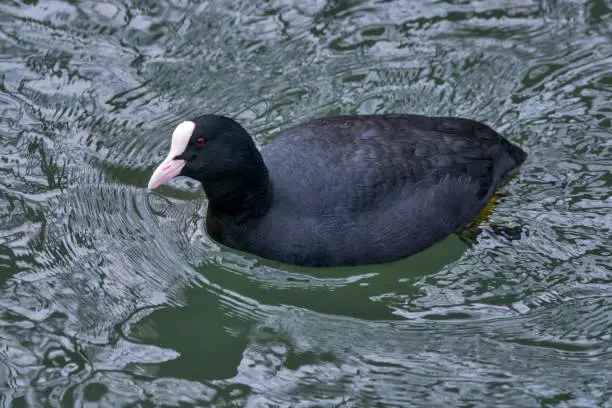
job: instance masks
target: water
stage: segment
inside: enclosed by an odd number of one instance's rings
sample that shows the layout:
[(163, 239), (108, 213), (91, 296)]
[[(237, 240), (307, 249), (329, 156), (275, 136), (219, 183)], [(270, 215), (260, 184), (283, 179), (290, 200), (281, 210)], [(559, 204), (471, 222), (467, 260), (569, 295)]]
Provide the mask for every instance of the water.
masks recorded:
[[(358, 0), (152, 1), (4, 1), (0, 5), (0, 406), (325, 406), (568, 406), (612, 406), (612, 273), (610, 248), (612, 221), (612, 5), (604, 0), (362, 1)], [(504, 195), (472, 245), (454, 235), (434, 247), (406, 260), (383, 266), (322, 270), (282, 266), (221, 248), (202, 233), (206, 201), (199, 187), (184, 179), (150, 196), (144, 188), (153, 169), (166, 154), (172, 129), (183, 118), (211, 112), (234, 116), (264, 145), (284, 128), (308, 118), (333, 114), (396, 112), (466, 116), (487, 122), (530, 153), (527, 162), (502, 189)]]

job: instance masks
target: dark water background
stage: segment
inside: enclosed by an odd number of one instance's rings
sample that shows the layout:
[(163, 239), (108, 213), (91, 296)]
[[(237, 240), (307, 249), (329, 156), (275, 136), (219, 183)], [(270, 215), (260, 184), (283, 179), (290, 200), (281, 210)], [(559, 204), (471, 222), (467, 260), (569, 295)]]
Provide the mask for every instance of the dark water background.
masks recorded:
[[(612, 406), (612, 269), (612, 3), (602, 0), (417, 0), (360, 0), (120, 1), (0, 1), (0, 406), (242, 406), (255, 407), (512, 406), (579, 407)], [(172, 128), (183, 119), (209, 111), (234, 116), (264, 145), (284, 128), (311, 117), (343, 113), (405, 112), (465, 116), (485, 121), (529, 152), (529, 160), (502, 190), (505, 196), (485, 224), (476, 244), (469, 246), (455, 236), (412, 258), (389, 265), (337, 270), (316, 270), (282, 267), (220, 248), (202, 233), (205, 198), (198, 187), (184, 179), (150, 196), (144, 187), (153, 168), (166, 155)]]

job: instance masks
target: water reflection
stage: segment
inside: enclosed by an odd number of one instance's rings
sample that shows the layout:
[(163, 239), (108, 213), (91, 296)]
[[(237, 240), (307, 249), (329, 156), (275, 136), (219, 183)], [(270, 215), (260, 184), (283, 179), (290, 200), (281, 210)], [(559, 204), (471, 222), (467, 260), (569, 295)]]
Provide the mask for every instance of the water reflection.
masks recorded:
[[(349, 406), (464, 405), (565, 406), (605, 404), (610, 398), (610, 362), (610, 185), (611, 20), (612, 10), (602, 1), (310, 1), (297, 3), (284, 1), (41, 2), (13, 0), (0, 4), (0, 144), (0, 400), (4, 406), (78, 405)], [(503, 188), (504, 195), (471, 246), (454, 236), (414, 257), (389, 265), (338, 270), (314, 270), (284, 266), (240, 254), (211, 242), (202, 231), (206, 203), (200, 188), (184, 180), (150, 195), (143, 189), (151, 171), (166, 153), (170, 132), (180, 119), (207, 111), (235, 116), (264, 145), (290, 125), (316, 115), (395, 112), (469, 116), (486, 122), (529, 151), (529, 160)]]

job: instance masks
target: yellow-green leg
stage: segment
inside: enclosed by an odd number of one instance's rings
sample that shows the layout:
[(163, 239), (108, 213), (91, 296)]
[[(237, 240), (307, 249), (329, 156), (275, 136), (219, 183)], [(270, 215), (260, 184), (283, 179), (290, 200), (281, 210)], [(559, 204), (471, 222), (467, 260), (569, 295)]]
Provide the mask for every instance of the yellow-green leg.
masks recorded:
[(480, 212), (477, 216), (468, 223), (462, 226), (457, 230), (457, 234), (462, 238), (474, 241), (480, 232), (480, 225), (486, 221), (493, 211), (494, 208), (504, 195), (496, 191), (491, 198), (484, 208)]

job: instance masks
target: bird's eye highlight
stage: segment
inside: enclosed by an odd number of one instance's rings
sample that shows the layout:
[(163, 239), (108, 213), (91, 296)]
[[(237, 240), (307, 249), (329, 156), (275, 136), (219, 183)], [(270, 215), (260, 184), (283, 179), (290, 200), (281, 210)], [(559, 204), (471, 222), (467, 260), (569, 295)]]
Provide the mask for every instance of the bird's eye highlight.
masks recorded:
[(196, 147), (200, 148), (201, 147), (205, 144), (205, 139), (203, 138), (197, 138), (195, 142)]

